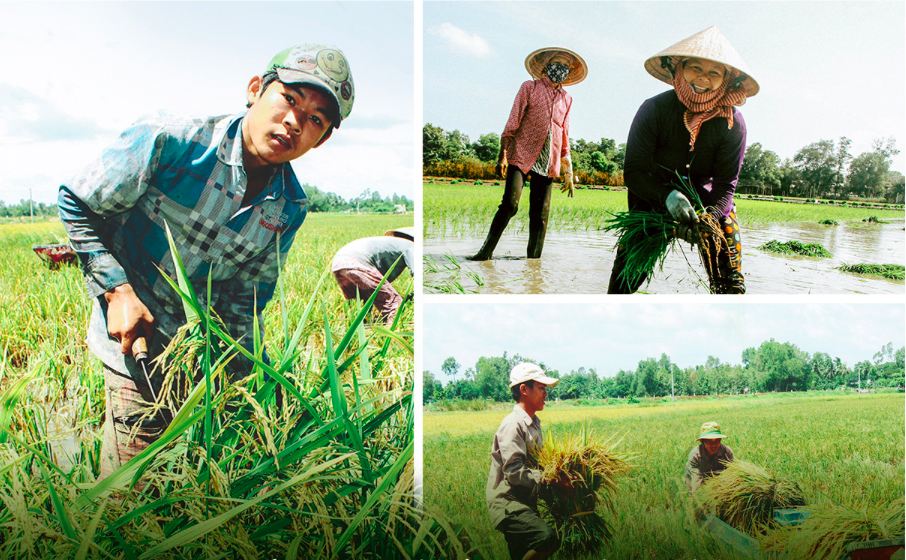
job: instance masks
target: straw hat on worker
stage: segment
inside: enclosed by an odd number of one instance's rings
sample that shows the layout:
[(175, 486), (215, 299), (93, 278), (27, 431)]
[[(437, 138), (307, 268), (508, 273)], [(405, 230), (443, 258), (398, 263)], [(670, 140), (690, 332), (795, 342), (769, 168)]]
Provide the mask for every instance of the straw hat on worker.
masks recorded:
[(558, 56), (570, 60), (568, 76), (560, 83), (564, 86), (568, 86), (577, 84), (584, 80), (588, 73), (587, 65), (582, 57), (573, 51), (563, 47), (546, 47), (537, 50), (528, 55), (525, 61), (525, 66), (529, 74), (536, 80), (541, 79), (545, 73), (545, 69), (548, 63), (554, 58)]
[(728, 89), (740, 86), (748, 98), (757, 94), (760, 88), (743, 59), (716, 26), (712, 26), (700, 32), (688, 37), (648, 58), (645, 63), (645, 69), (654, 77), (672, 86), (677, 59), (695, 58), (704, 59), (720, 63), (734, 70), (731, 83)]

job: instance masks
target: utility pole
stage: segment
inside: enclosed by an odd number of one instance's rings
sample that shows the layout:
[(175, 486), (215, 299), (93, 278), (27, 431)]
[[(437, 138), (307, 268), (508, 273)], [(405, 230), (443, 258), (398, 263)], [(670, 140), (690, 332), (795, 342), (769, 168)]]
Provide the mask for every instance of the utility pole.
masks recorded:
[(32, 190), (33, 189), (29, 188), (30, 200), (30, 211), (31, 223), (35, 223), (34, 222), (33, 203)]

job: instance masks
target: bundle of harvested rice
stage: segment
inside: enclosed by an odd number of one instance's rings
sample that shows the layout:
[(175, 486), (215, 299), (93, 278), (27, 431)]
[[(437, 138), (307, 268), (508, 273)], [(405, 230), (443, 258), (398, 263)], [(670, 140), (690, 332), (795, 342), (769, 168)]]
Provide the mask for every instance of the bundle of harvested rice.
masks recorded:
[(820, 244), (816, 243), (804, 244), (796, 240), (792, 240), (785, 242), (781, 242), (777, 240), (773, 240), (758, 247), (758, 249), (781, 254), (810, 256), (817, 257), (831, 258), (833, 255)]
[(889, 279), (898, 280), (904, 280), (904, 272), (906, 269), (905, 265), (889, 264), (873, 264), (863, 263), (853, 265), (843, 264), (836, 268), (841, 271), (859, 274), (869, 274), (882, 276)]
[(853, 543), (881, 539), (894, 539), (904, 537), (905, 501), (901, 499), (888, 504), (878, 505), (864, 505), (859, 508), (833, 504), (826, 504), (810, 507), (810, 515), (801, 525), (782, 527), (768, 533), (759, 540), (762, 551), (774, 553), (780, 558), (800, 558), (836, 560), (842, 558), (846, 547)]
[(807, 505), (802, 491), (797, 483), (781, 479), (760, 466), (744, 461), (734, 461), (727, 464), (727, 468), (718, 475), (709, 479), (703, 486), (703, 508), (723, 521), (737, 529), (752, 535), (760, 533), (773, 522), (773, 509)]
[[(616, 478), (630, 469), (631, 453), (614, 451), (620, 441), (613, 442), (614, 437), (601, 441), (584, 426), (581, 432), (555, 437), (551, 433), (546, 434), (544, 450), (530, 456), (530, 463), (542, 471), (542, 486), (539, 496), (542, 503), (542, 514), (557, 531), (561, 541), (561, 550), (565, 557), (573, 557), (598, 552), (612, 536), (606, 521), (597, 511), (600, 505), (613, 511), (613, 494), (617, 489)], [(569, 479), (572, 485), (572, 491), (553, 485), (555, 481)]]
[[(645, 277), (650, 277), (656, 269), (661, 270), (668, 251), (677, 238), (677, 230), (682, 225), (669, 214), (665, 212), (632, 210), (615, 214), (606, 223), (604, 230), (615, 233), (618, 239), (617, 246), (624, 249), (625, 266), (620, 276), (627, 285), (637, 286)], [(698, 216), (697, 228), (701, 237), (699, 252), (709, 277), (712, 292), (715, 291), (715, 281), (719, 275), (717, 264), (717, 255), (721, 248), (727, 246), (727, 242), (716, 219), (707, 213), (694, 187), (689, 180), (677, 175), (677, 180), (670, 186), (686, 196), (694, 207)]]

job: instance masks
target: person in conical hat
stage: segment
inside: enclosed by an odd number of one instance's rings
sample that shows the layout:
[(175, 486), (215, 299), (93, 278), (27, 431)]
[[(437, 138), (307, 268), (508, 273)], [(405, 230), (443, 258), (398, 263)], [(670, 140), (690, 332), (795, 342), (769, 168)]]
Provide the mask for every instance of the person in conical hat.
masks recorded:
[(538, 49), (529, 55), (524, 63), (532, 79), (522, 84), (514, 101), (509, 118), (502, 134), (496, 171), (505, 181), (505, 190), (483, 246), (471, 260), (489, 260), (510, 219), (516, 214), (524, 185), (530, 177), (529, 236), (527, 258), (540, 258), (546, 233), (553, 179), (564, 173), (564, 185), (560, 190), (573, 197), (573, 181), (569, 142), (569, 116), (573, 98), (563, 87), (580, 83), (587, 76), (587, 66), (582, 58), (571, 50), (559, 47)]
[[(716, 277), (709, 280), (717, 293), (746, 293), (741, 268), (741, 243), (733, 198), (746, 148), (746, 124), (737, 108), (759, 92), (759, 87), (740, 56), (716, 27), (710, 27), (650, 57), (645, 63), (646, 70), (654, 77), (670, 85), (671, 89), (649, 99), (642, 104), (632, 123), (628, 137), (624, 167), (624, 179), (628, 192), (628, 209), (643, 211), (666, 211), (683, 224), (676, 235), (691, 243), (700, 244), (702, 238), (697, 226), (696, 212), (688, 198), (675, 188), (678, 174), (691, 182), (707, 211), (719, 224), (728, 245), (716, 254)], [(619, 247), (617, 253), (607, 293), (634, 293), (647, 278), (631, 283), (622, 276), (628, 247)]]

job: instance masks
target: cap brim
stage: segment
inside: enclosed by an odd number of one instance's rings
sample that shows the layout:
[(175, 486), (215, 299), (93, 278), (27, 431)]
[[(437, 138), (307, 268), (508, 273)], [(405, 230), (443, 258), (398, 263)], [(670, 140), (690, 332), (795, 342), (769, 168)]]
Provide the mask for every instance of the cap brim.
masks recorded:
[(317, 88), (329, 96), (336, 104), (335, 111), (337, 118), (337, 122), (333, 123), (335, 128), (339, 128), (342, 120), (340, 113), (340, 101), (334, 91), (323, 81), (309, 74), (295, 70), (283, 68), (275, 68), (277, 74), (281, 82), (288, 84), (306, 84)]
[(706, 433), (699, 436), (698, 440), (707, 439), (721, 439), (726, 437), (726, 435), (721, 433)]
[(404, 227), (385, 231), (384, 236), (391, 236), (400, 238), (405, 239), (410, 241), (414, 241), (414, 227)]

